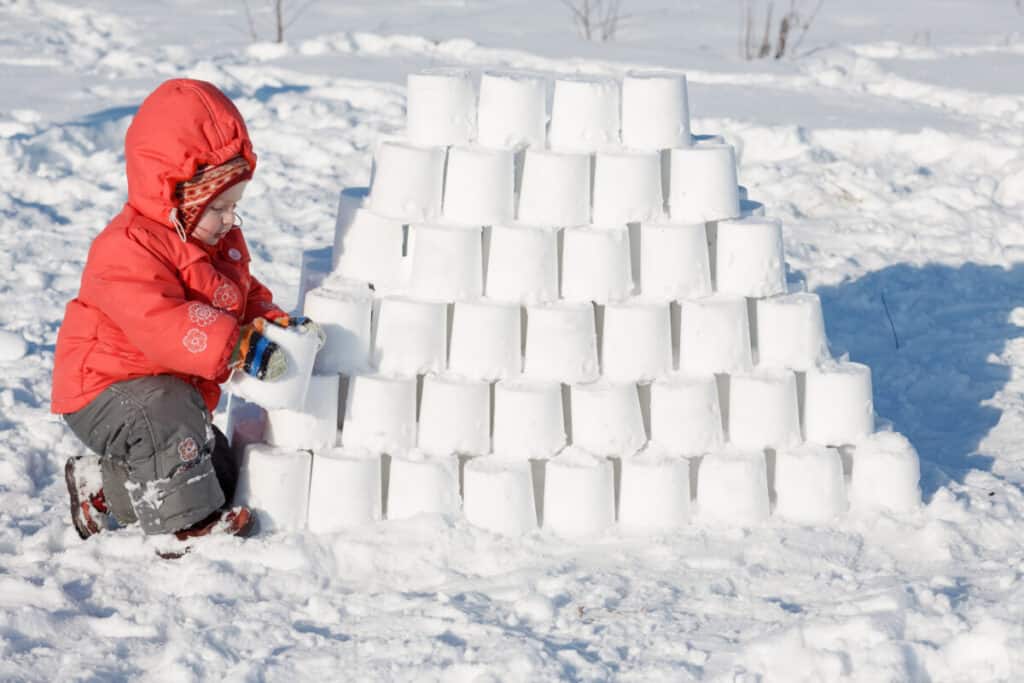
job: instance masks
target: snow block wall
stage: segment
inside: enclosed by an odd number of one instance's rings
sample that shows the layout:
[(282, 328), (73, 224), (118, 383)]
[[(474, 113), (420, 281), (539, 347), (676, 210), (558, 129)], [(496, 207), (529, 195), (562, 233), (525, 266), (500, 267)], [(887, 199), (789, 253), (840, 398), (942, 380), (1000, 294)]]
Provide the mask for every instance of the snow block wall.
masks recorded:
[[(692, 135), (685, 75), (661, 72), (630, 74), (621, 81), (578, 77), (549, 81), (528, 74), (437, 69), (409, 75), (407, 131), (378, 145), (370, 187), (341, 189), (330, 271), (305, 295), (305, 313), (324, 324), (327, 335), (306, 400), (271, 407), (262, 445), (248, 447), (249, 497), (286, 469), (312, 477), (307, 487), (293, 483), (296, 509), (309, 509), (308, 529), (317, 532), (427, 513), (462, 514), (474, 525), (512, 536), (537, 530), (573, 538), (590, 538), (616, 526), (627, 533), (662, 533), (690, 523), (745, 526), (774, 517), (798, 524), (827, 524), (844, 513), (904, 512), (920, 504), (917, 452), (900, 434), (876, 432), (870, 367), (830, 356), (819, 298), (787, 284), (783, 224), (739, 185), (735, 150), (716, 135)], [(279, 499), (264, 503), (263, 514), (285, 529), (303, 526)], [(296, 451), (312, 452), (312, 467), (296, 459)]]

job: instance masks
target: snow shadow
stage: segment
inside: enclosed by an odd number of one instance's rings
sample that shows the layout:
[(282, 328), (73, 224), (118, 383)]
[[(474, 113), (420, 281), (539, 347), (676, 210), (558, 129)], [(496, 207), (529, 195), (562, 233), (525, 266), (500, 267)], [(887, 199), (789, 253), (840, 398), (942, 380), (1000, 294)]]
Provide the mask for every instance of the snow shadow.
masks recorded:
[(951, 478), (960, 482), (970, 469), (990, 470), (995, 457), (978, 449), (982, 440), (999, 421), (1002, 410), (984, 403), (1004, 388), (1010, 377), (1010, 367), (989, 361), (1002, 354), (1007, 342), (1024, 334), (1024, 328), (1011, 323), (1011, 312), (1024, 304), (1024, 264), (1007, 269), (970, 263), (961, 266), (896, 264), (860, 278), (816, 290), (821, 297), (828, 335), (834, 356), (848, 352), (851, 361), (866, 363), (872, 368), (875, 408), (882, 424), (889, 421), (894, 429), (906, 435), (918, 450), (922, 461), (922, 490), (926, 501)]

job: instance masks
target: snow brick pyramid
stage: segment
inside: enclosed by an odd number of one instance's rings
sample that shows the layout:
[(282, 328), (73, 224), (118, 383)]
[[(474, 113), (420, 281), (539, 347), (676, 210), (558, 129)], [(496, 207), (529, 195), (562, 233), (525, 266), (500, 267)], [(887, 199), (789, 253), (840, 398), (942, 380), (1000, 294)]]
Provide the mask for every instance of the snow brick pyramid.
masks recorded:
[(233, 398), (229, 418), (233, 446), (245, 452), (244, 496), (274, 528), (307, 528), (315, 532), (423, 513), (464, 514), (469, 522), (497, 533), (519, 535), (539, 528), (566, 538), (594, 537), (616, 525), (624, 533), (663, 533), (691, 523), (744, 526), (776, 518), (800, 524), (825, 524), (849, 512), (908, 511), (920, 503), (918, 454), (903, 436), (875, 430), (870, 368), (830, 356), (819, 297), (787, 287), (782, 224), (738, 186), (735, 150), (718, 136), (691, 135), (685, 75), (670, 73), (632, 73), (620, 80), (578, 77), (550, 81), (529, 74), (436, 69), (408, 76), (407, 135), (378, 143), (370, 187), (342, 189), (330, 263), (305, 258), (303, 312), (323, 325), (328, 339), (313, 363), (305, 400), (284, 405), (253, 392), (248, 397), (268, 410)]

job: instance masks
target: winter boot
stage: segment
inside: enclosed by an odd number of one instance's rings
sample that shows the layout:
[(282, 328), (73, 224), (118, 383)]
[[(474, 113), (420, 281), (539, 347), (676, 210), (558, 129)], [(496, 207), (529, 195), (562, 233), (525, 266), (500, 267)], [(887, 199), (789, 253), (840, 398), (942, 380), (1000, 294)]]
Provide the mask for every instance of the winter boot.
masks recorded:
[(175, 537), (181, 541), (187, 541), (191, 539), (211, 535), (219, 535), (223, 534), (244, 537), (252, 535), (255, 531), (255, 518), (248, 507), (241, 506), (218, 510), (202, 520), (191, 526), (176, 532)]
[(65, 466), (65, 479), (70, 501), (70, 509), (72, 522), (78, 534), (83, 540), (106, 529), (109, 513), (102, 487), (102, 478), (98, 458), (91, 456), (75, 456), (68, 459)]

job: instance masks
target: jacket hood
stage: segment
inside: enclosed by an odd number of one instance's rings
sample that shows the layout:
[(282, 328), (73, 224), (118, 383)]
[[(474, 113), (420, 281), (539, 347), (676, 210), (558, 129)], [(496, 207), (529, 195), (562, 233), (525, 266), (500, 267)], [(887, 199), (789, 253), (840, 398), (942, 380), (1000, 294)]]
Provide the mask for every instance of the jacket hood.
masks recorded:
[(174, 194), (176, 185), (193, 177), (200, 166), (221, 164), (237, 156), (242, 156), (249, 162), (250, 172), (239, 180), (248, 180), (256, 166), (256, 159), (243, 117), (233, 103), (214, 84), (194, 79), (173, 79), (164, 82), (143, 101), (127, 131), (125, 143), (126, 171), (128, 186), (128, 203), (146, 217), (173, 228), (170, 216), (179, 203)]

